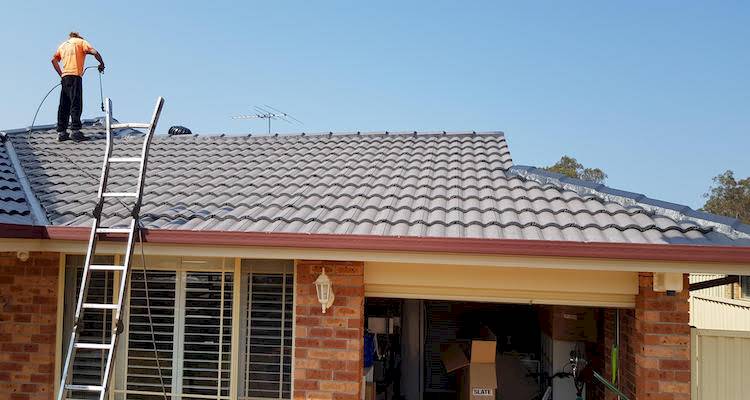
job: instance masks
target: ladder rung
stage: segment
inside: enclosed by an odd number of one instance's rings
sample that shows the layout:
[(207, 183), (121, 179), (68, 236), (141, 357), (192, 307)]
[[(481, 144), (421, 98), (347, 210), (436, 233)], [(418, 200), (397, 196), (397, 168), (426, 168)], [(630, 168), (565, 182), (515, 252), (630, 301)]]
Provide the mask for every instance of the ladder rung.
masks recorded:
[(114, 310), (118, 308), (118, 304), (110, 304), (90, 303), (84, 303), (82, 308), (91, 309), (105, 309)]
[(130, 228), (97, 228), (95, 233), (103, 233), (122, 234), (128, 234), (131, 232)]
[(123, 129), (127, 128), (138, 129), (147, 129), (151, 127), (151, 124), (147, 123), (119, 123), (117, 124), (113, 124), (111, 125), (111, 129)]
[(89, 268), (90, 270), (103, 271), (123, 271), (126, 269), (125, 266), (121, 265), (90, 265)]
[(104, 350), (108, 350), (112, 348), (112, 344), (90, 343), (75, 343), (75, 348), (78, 349), (85, 349)]
[(81, 391), (87, 391), (100, 392), (103, 390), (103, 386), (91, 385), (84, 385), (68, 384), (64, 387), (68, 390)]
[(107, 160), (111, 163), (122, 163), (137, 162), (141, 162), (142, 159), (139, 157), (111, 157)]
[(131, 192), (106, 192), (101, 195), (104, 197), (137, 197), (138, 195), (137, 193)]

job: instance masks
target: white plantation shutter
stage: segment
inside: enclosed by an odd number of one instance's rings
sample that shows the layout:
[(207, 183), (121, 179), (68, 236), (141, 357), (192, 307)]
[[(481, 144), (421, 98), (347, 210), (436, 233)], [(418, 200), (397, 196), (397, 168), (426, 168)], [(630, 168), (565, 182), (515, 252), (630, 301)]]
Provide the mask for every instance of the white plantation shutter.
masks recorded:
[[(151, 314), (153, 325), (149, 325), (143, 272), (136, 267), (131, 274), (130, 292), (129, 323), (127, 333), (127, 356), (120, 360), (119, 373), (125, 376), (125, 383), (120, 385), (116, 399), (164, 400), (159, 370), (169, 399), (229, 399), (230, 389), (233, 272), (208, 271), (204, 272), (150, 270), (146, 273)], [(151, 327), (153, 327), (160, 368), (158, 368)]]
[[(292, 261), (244, 260), (241, 269), (227, 267), (227, 259), (183, 260), (178, 257), (155, 257), (146, 263), (148, 272), (138, 265), (132, 267), (124, 312), (126, 329), (119, 342), (113, 386), (114, 400), (163, 400), (163, 386), (169, 400), (229, 399), (234, 389), (242, 399), (291, 399), (292, 352), (294, 301), (294, 269)], [(65, 308), (64, 331), (70, 332), (83, 261), (83, 256), (66, 256)], [(112, 310), (95, 310), (84, 315), (85, 337), (92, 342), (106, 343), (110, 340)], [(98, 352), (80, 353), (76, 360), (75, 374), (79, 383), (99, 384), (105, 353)], [(116, 292), (114, 273), (103, 272), (92, 280), (90, 302), (112, 302), (112, 294)], [(88, 399), (92, 393), (72, 393), (70, 399)], [(98, 264), (115, 264), (114, 256), (97, 259)], [(232, 373), (236, 374), (237, 388), (231, 388)], [(238, 308), (239, 320), (232, 320), (234, 306)], [(233, 331), (240, 335), (234, 341), (238, 348), (232, 349)], [(232, 370), (234, 353), (237, 357), (236, 370)], [(238, 291), (234, 293), (236, 279)]]
[[(126, 397), (129, 399), (163, 399), (162, 379), (167, 393), (172, 393), (173, 363), (175, 340), (175, 312), (177, 273), (172, 271), (147, 271), (146, 276), (148, 281), (144, 282), (144, 271), (133, 270), (131, 274), (130, 289), (130, 302), (127, 344), (127, 364), (126, 375), (128, 392), (140, 392)], [(149, 321), (146, 297), (146, 282), (148, 286), (148, 297), (151, 314), (151, 324)], [(159, 367), (163, 378), (159, 377)], [(151, 332), (153, 327), (153, 337)]]
[[(232, 301), (233, 273), (210, 272), (187, 272), (186, 277), (184, 303), (184, 319), (182, 363), (182, 395), (201, 395), (211, 398), (228, 398), (230, 386), (231, 350)], [(183, 399), (200, 398), (200, 397), (183, 396)]]
[(251, 260), (244, 260), (242, 274), (242, 315), (240, 365), (240, 383), (239, 394), (241, 399), (266, 398), (280, 398), (287, 399), (291, 397), (291, 376), (294, 293), (293, 264), (290, 262)]

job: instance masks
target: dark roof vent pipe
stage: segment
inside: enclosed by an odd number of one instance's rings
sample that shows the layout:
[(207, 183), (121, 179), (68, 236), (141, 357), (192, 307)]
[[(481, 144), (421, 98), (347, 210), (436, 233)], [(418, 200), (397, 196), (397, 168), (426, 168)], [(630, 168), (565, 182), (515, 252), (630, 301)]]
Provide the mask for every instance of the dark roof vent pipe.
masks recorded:
[(169, 128), (168, 133), (169, 136), (182, 135), (192, 135), (192, 133), (190, 129), (186, 127), (182, 126), (173, 126)]

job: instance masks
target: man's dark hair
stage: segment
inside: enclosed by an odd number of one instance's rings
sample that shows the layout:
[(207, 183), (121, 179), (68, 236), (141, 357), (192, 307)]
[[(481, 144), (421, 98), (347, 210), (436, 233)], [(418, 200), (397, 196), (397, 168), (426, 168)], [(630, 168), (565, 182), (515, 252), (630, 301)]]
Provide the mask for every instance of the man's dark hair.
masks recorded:
[(78, 38), (83, 39), (83, 38), (78, 32), (72, 31), (74, 32), (70, 32), (69, 35), (70, 38)]

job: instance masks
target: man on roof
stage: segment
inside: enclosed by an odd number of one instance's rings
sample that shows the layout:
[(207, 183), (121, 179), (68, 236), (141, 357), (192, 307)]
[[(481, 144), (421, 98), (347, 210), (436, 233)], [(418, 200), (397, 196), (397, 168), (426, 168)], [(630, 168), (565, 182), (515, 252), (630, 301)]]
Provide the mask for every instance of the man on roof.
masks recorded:
[[(98, 69), (100, 73), (104, 71), (105, 67), (103, 60), (99, 52), (94, 48), (76, 32), (70, 32), (69, 39), (59, 46), (51, 61), (55, 70), (61, 78), (61, 92), (58, 110), (57, 132), (59, 142), (71, 138), (76, 141), (80, 141), (88, 139), (81, 133), (82, 95), (82, 79), (86, 54), (93, 55), (99, 63)], [(67, 131), (69, 119), (72, 134), (70, 137)], [(63, 63), (62, 69), (60, 65), (61, 59)]]

